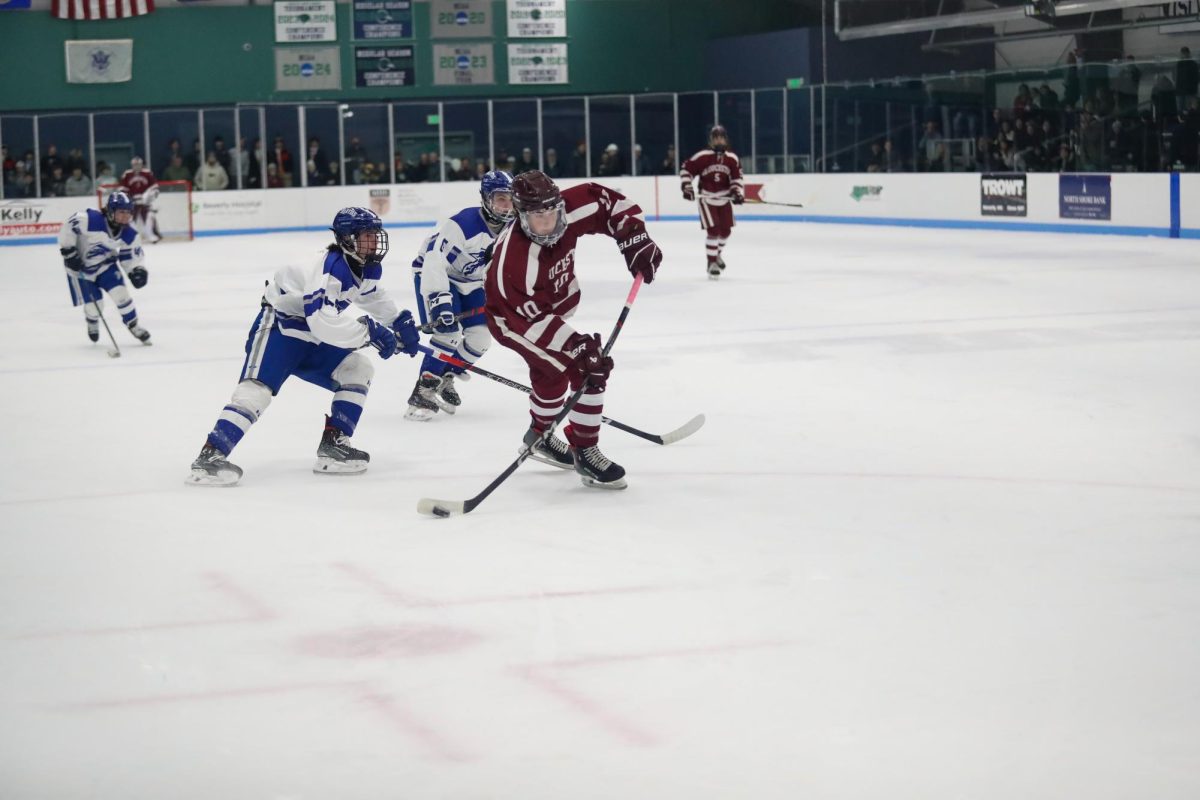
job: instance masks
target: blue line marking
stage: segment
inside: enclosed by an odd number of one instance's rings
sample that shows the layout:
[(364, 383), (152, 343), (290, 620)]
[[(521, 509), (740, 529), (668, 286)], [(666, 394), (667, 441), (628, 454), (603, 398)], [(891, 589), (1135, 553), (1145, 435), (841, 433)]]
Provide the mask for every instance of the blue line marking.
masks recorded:
[(1170, 238), (1180, 238), (1181, 217), (1180, 184), (1180, 174), (1173, 171), (1170, 175)]

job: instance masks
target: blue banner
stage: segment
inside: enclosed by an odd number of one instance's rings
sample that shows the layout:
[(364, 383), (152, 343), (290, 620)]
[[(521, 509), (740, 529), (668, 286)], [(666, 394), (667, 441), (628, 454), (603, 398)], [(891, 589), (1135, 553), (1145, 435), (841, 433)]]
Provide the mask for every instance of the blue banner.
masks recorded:
[(31, 0), (0, 0), (0, 10), (29, 10), (31, 7)]
[(1111, 220), (1111, 176), (1094, 174), (1062, 174), (1059, 179), (1060, 209), (1060, 218), (1070, 219)]

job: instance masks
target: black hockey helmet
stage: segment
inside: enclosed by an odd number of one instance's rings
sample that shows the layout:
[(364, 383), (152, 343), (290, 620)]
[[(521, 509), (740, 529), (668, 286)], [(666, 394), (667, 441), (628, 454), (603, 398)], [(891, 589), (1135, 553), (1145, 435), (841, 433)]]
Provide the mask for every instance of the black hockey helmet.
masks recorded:
[[(513, 200), (522, 230), (534, 242), (544, 247), (552, 246), (561, 238), (567, 227), (565, 204), (558, 187), (551, 178), (536, 169), (522, 174), (513, 179)], [(532, 213), (555, 211), (556, 215), (553, 230), (547, 233), (536, 233), (531, 229), (528, 217)]]
[(710, 147), (717, 152), (722, 152), (729, 147), (729, 139), (728, 134), (724, 126), (717, 124), (710, 129), (708, 140)]

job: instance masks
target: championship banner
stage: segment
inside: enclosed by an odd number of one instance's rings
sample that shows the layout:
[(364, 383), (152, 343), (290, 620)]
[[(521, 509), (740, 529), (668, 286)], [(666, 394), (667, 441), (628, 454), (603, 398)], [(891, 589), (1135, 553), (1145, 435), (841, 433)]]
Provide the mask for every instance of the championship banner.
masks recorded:
[(1095, 174), (1061, 174), (1059, 178), (1060, 218), (1068, 219), (1111, 220), (1111, 176)]
[(432, 0), (430, 13), (431, 27), (430, 39), (455, 38), (468, 38), (483, 39), (492, 38), (494, 34), (493, 19), (490, 0)]
[(980, 175), (981, 216), (1027, 216), (1027, 179), (1025, 174), (1000, 173)]
[(340, 64), (340, 49), (334, 46), (315, 48), (275, 48), (275, 81), (276, 91), (293, 91), (336, 90), (341, 89)]
[(566, 16), (566, 0), (507, 0), (507, 34), (509, 38), (530, 37), (567, 37)]
[(413, 15), (412, 0), (353, 0), (353, 36), (354, 40), (413, 39)]
[(355, 85), (362, 88), (415, 86), (414, 63), (414, 48), (410, 46), (397, 46), (393, 47), (354, 47)]
[(494, 48), (491, 43), (458, 45), (434, 44), (434, 85), (475, 85), (494, 84)]
[(508, 80), (510, 84), (568, 84), (568, 44), (508, 44)]
[(121, 39), (119, 40), (78, 40), (65, 42), (66, 77), (67, 83), (112, 83), (129, 82), (132, 78), (133, 39)]
[(329, 42), (337, 40), (336, 25), (336, 5), (334, 0), (287, 0), (287, 2), (274, 2), (275, 42)]

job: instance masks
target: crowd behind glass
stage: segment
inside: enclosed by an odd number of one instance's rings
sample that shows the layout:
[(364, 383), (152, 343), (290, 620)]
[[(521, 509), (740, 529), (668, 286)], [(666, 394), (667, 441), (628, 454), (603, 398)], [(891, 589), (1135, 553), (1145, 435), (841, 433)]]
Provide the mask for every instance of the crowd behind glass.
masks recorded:
[(1062, 66), (1018, 73), (978, 73), (787, 89), (422, 103), (246, 105), (222, 108), (0, 116), (4, 198), (83, 196), (117, 180), (133, 156), (143, 156), (160, 181), (190, 181), (196, 191), (477, 180), (493, 166), (515, 174), (537, 168), (554, 177), (676, 174), (681, 160), (702, 147), (711, 124), (724, 124), (748, 172), (1073, 171), (1196, 171), (1200, 162), (1200, 66), (1186, 46), (1175, 60), (1088, 62), (1086, 52), (1071, 52)]

